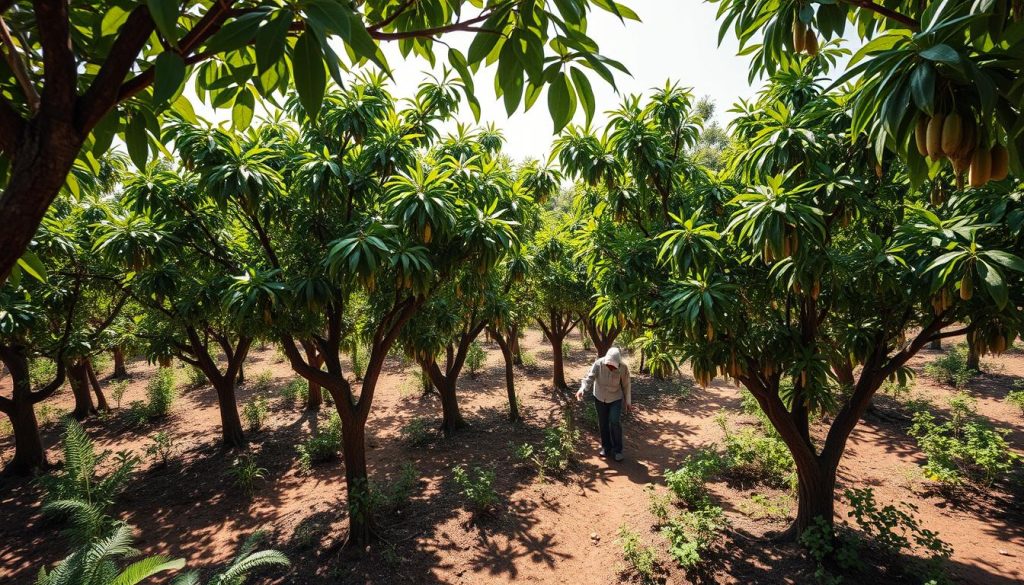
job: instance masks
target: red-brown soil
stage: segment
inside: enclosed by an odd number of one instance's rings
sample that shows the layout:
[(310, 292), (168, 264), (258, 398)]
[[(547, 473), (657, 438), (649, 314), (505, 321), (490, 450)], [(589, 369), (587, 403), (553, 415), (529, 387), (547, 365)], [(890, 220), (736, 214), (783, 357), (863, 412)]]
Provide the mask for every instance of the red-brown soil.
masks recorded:
[[(638, 409), (626, 419), (626, 461), (612, 464), (597, 457), (593, 432), (585, 431), (582, 462), (569, 477), (538, 482), (533, 474), (515, 467), (509, 443), (540, 442), (545, 428), (558, 423), (561, 406), (548, 381), (551, 353), (534, 330), (523, 343), (538, 364), (519, 370), (517, 386), (526, 422), (516, 427), (507, 422), (501, 354), (490, 344), (486, 365), (475, 379), (465, 373), (460, 381), (460, 401), (470, 428), (449, 439), (437, 437), (424, 447), (409, 448), (401, 440), (400, 428), (418, 416), (439, 423), (441, 406), (436, 398), (421, 396), (414, 369), (391, 359), (379, 388), (368, 425), (368, 456), (373, 480), (383, 483), (396, 476), (405, 461), (414, 464), (422, 481), (410, 504), (381, 521), (382, 542), (359, 555), (337, 547), (344, 540), (345, 492), (342, 461), (324, 464), (303, 475), (298, 469), (295, 446), (328, 417), (330, 406), (316, 416), (272, 394), (270, 420), (262, 431), (250, 434), (252, 452), (268, 473), (251, 498), (241, 494), (225, 471), (237, 454), (222, 452), (218, 444), (218, 413), (211, 387), (183, 388), (168, 420), (136, 430), (125, 425), (124, 405), (141, 398), (153, 368), (140, 361), (129, 364), (132, 381), (118, 412), (88, 421), (86, 428), (101, 449), (134, 451), (145, 459), (113, 513), (139, 528), (137, 545), (143, 552), (185, 557), (190, 568), (207, 569), (229, 560), (243, 537), (259, 529), (269, 533), (269, 545), (284, 550), (294, 563), (289, 571), (268, 574), (266, 583), (552, 583), (609, 584), (633, 580), (624, 568), (617, 532), (621, 525), (631, 526), (660, 551), (666, 583), (689, 583), (684, 572), (673, 568), (648, 507), (647, 483), (664, 484), (662, 474), (699, 448), (721, 441), (722, 431), (713, 419), (724, 408), (734, 425), (752, 422), (739, 412), (740, 391), (721, 380), (682, 399), (667, 383), (638, 377), (633, 390)], [(965, 494), (952, 500), (932, 490), (919, 471), (922, 458), (892, 399), (878, 399), (879, 416), (869, 416), (852, 435), (840, 473), (839, 494), (844, 487), (872, 486), (880, 504), (906, 502), (917, 506), (922, 526), (938, 532), (956, 550), (946, 568), (955, 581), (989, 585), (1017, 583), (1024, 579), (1024, 529), (1020, 490)], [(715, 483), (710, 487), (733, 526), (711, 569), (691, 579), (712, 583), (813, 583), (813, 565), (796, 545), (774, 543), (764, 537), (786, 527), (786, 518), (754, 520), (753, 493), (765, 495), (793, 514), (793, 502), (784, 491)], [(52, 564), (68, 553), (62, 536), (39, 515), (40, 488), (32, 481), (4, 479), (0, 487), (0, 583), (32, 583), (40, 566)], [(1024, 445), (1024, 416), (1003, 398), (1024, 373), (1024, 353), (1014, 351), (989, 361), (994, 369), (969, 385), (980, 413), (1011, 432), (1009, 439), (1019, 453)], [(451, 468), (463, 463), (494, 466), (501, 503), (490, 515), (474, 518), (451, 485)], [(253, 352), (246, 370), (250, 380), (268, 369), (277, 389), (295, 376), (273, 348)], [(175, 437), (175, 453), (166, 468), (144, 457), (150, 435), (162, 430)], [(593, 358), (573, 335), (566, 378), (579, 379)], [(943, 406), (954, 391), (919, 375), (914, 393)], [(59, 458), (57, 424), (49, 424), (44, 433), (51, 461)], [(49, 402), (69, 411), (71, 394), (66, 390)], [(11, 438), (0, 439), (0, 462), (12, 456)], [(912, 364), (918, 369), (938, 352), (924, 351)], [(10, 394), (10, 379), (0, 380), (0, 393)], [(241, 388), (239, 404), (249, 401), (251, 389)], [(836, 511), (843, 518), (847, 510), (841, 503)]]

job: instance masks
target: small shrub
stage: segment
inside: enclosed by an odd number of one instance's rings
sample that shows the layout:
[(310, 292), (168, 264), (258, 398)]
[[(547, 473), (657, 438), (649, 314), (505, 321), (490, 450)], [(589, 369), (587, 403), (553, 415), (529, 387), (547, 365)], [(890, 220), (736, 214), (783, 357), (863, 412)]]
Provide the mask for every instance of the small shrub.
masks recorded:
[(407, 505), (420, 482), (419, 472), (412, 464), (407, 462), (402, 467), (395, 480), (383, 486), (373, 486), (371, 490), (371, 496), (374, 511), (380, 514), (392, 514), (399, 510)]
[(890, 395), (893, 399), (898, 401), (909, 395), (913, 389), (913, 383), (901, 383), (897, 381), (888, 381), (882, 386), (881, 391), (885, 394)]
[(265, 397), (256, 395), (243, 406), (242, 412), (250, 430), (254, 432), (261, 430), (265, 422), (268, 411), (268, 403)]
[(255, 394), (265, 394), (270, 391), (273, 385), (273, 373), (269, 370), (264, 370), (257, 375), (256, 377), (249, 385)]
[(111, 396), (115, 402), (115, 407), (119, 410), (123, 398), (128, 388), (128, 381), (124, 380), (119, 380), (111, 383)]
[(944, 354), (925, 365), (924, 370), (927, 375), (942, 383), (950, 385), (958, 389), (963, 388), (979, 372), (967, 366), (969, 350), (966, 343), (961, 343), (954, 347)]
[(800, 536), (800, 544), (804, 546), (815, 563), (816, 567), (814, 575), (816, 582), (822, 585), (839, 585), (844, 582), (842, 576), (834, 575), (828, 567), (835, 565), (844, 573), (848, 573), (862, 569), (859, 557), (858, 542), (854, 539), (839, 539), (833, 534), (832, 527), (820, 516), (813, 519), (813, 525), (808, 527)]
[(486, 360), (486, 353), (480, 343), (474, 340), (469, 346), (466, 357), (466, 365), (469, 370), (470, 376), (475, 378)]
[(284, 386), (280, 389), (279, 393), (283, 400), (291, 404), (299, 402), (305, 402), (308, 397), (308, 383), (302, 378), (293, 378)]
[(37, 421), (40, 426), (46, 426), (56, 421), (60, 418), (60, 412), (58, 408), (49, 404), (41, 404), (37, 411)]
[(176, 381), (173, 368), (158, 368), (156, 373), (146, 386), (146, 392), (148, 400), (146, 407), (146, 418), (151, 419), (161, 418), (168, 415), (176, 393)]
[(430, 443), (434, 437), (434, 433), (430, 421), (422, 417), (416, 417), (403, 426), (400, 431), (401, 439), (402, 443), (410, 447), (421, 447)]
[(751, 428), (744, 428), (738, 431), (731, 430), (726, 420), (717, 420), (724, 433), (725, 450), (723, 467), (740, 480), (746, 480), (763, 483), (773, 487), (792, 487), (796, 484), (795, 464), (787, 447), (777, 433), (762, 434)]
[(672, 500), (672, 494), (668, 493), (660, 493), (653, 484), (648, 484), (645, 488), (648, 494), (649, 500), (649, 510), (654, 517), (658, 520), (659, 524), (663, 523), (668, 519), (671, 508)]
[(637, 532), (624, 525), (619, 528), (619, 537), (623, 553), (623, 557), (628, 565), (637, 575), (644, 584), (655, 583), (658, 571), (657, 554), (654, 548), (643, 544)]
[(1022, 414), (1024, 414), (1024, 380), (1016, 380), (1014, 383), (1014, 390), (1009, 391), (1006, 398), (1007, 402), (1021, 410)]
[(366, 349), (362, 344), (355, 341), (350, 349), (352, 365), (352, 370), (357, 380), (362, 378), (365, 373), (366, 363)]
[(267, 470), (259, 466), (254, 457), (246, 455), (235, 459), (232, 465), (227, 472), (233, 479), (234, 484), (249, 498), (254, 494), (257, 480), (264, 480)]
[(721, 532), (728, 524), (720, 507), (709, 505), (694, 511), (685, 511), (670, 520), (668, 524), (661, 529), (669, 542), (669, 555), (684, 569), (693, 569), (707, 561), (706, 553), (721, 540)]
[(529, 369), (533, 369), (537, 367), (538, 363), (536, 357), (532, 353), (528, 352), (521, 352), (521, 361), (522, 367)]
[(464, 465), (459, 465), (453, 468), (453, 480), (458, 489), (476, 512), (485, 512), (498, 502), (498, 497), (493, 487), (495, 476), (495, 470), (475, 466), (468, 471)]
[(708, 499), (708, 493), (706, 483), (710, 477), (722, 468), (722, 459), (716, 452), (710, 449), (703, 449), (696, 454), (687, 457), (679, 469), (665, 472), (666, 484), (674, 496), (681, 502), (692, 507), (701, 507)]
[(194, 366), (188, 367), (188, 380), (187, 382), (190, 387), (199, 387), (207, 384), (208, 380), (206, 374), (199, 368)]
[(545, 437), (542, 448), (543, 466), (545, 470), (558, 472), (566, 470), (575, 460), (578, 450), (578, 444), (580, 436), (579, 430), (573, 426), (567, 413), (557, 427), (545, 429)]
[(1008, 475), (1020, 460), (1020, 456), (1010, 450), (1006, 440), (1009, 430), (997, 429), (977, 415), (973, 399), (963, 394), (950, 398), (950, 417), (948, 421), (939, 423), (933, 414), (925, 410), (914, 413), (913, 423), (910, 428), (910, 435), (915, 438), (927, 460), (924, 466), (925, 476), (946, 486), (955, 486), (966, 480), (984, 486), (989, 486)]
[(759, 493), (754, 493), (748, 499), (741, 501), (738, 507), (740, 511), (749, 517), (756, 520), (766, 519), (765, 518), (778, 520), (790, 518), (791, 500), (783, 496), (771, 496)]
[(535, 450), (534, 446), (528, 443), (514, 444), (510, 443), (512, 450), (512, 459), (518, 464), (534, 464)]
[(341, 430), (341, 420), (337, 413), (332, 413), (328, 422), (317, 432), (298, 446), (300, 470), (307, 472), (316, 464), (336, 459), (341, 448), (342, 439)]
[(56, 365), (53, 360), (46, 358), (32, 358), (29, 363), (29, 375), (32, 387), (36, 388), (53, 381), (56, 375)]
[(582, 420), (586, 427), (596, 432), (599, 431), (599, 423), (596, 403), (588, 395), (584, 400)]
[(146, 448), (146, 455), (151, 459), (158, 461), (160, 465), (166, 466), (173, 453), (174, 447), (174, 440), (167, 432), (161, 431), (150, 437), (150, 443)]

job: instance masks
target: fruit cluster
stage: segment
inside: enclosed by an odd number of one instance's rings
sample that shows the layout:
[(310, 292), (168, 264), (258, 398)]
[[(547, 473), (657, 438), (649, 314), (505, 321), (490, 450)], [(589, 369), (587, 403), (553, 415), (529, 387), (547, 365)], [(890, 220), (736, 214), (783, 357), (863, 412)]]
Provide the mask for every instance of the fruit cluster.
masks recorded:
[(814, 30), (806, 24), (798, 16), (793, 20), (792, 31), (792, 42), (793, 48), (796, 53), (805, 53), (812, 57), (818, 54), (819, 50), (819, 44)]
[(933, 116), (921, 115), (918, 119), (915, 131), (916, 146), (920, 154), (933, 160), (948, 159), (954, 171), (958, 176), (968, 170), (968, 183), (973, 188), (983, 187), (990, 180), (998, 181), (1007, 178), (1009, 157), (1007, 149), (999, 143), (990, 147), (975, 124), (972, 118), (961, 116), (957, 111), (945, 113), (937, 113)]

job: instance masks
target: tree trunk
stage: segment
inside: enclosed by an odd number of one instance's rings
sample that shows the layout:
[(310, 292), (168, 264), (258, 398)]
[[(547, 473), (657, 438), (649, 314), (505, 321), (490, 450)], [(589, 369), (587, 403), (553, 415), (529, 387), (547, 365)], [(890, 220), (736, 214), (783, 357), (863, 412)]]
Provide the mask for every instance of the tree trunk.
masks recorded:
[(449, 377), (438, 389), (441, 398), (443, 418), (442, 419), (441, 429), (445, 436), (449, 436), (466, 426), (466, 424), (461, 414), (458, 403), (455, 380)]
[[(351, 417), (342, 424), (342, 446), (345, 469), (349, 515), (349, 528), (348, 545), (361, 549), (373, 540), (373, 523), (368, 481), (365, 444), (365, 420), (359, 420), (359, 417)], [(339, 404), (338, 410), (343, 409)]]
[[(321, 407), (323, 403), (322, 387), (311, 380), (307, 380), (308, 390), (308, 395), (305, 407), (309, 410), (318, 411)], [(308, 362), (311, 366), (320, 369), (323, 365), (323, 357), (319, 355), (314, 343), (304, 340), (300, 342), (306, 354)]]
[(523, 366), (522, 353), (519, 341), (519, 326), (513, 326), (509, 328), (509, 338), (508, 342), (513, 356), (513, 363), (517, 366)]
[(834, 493), (836, 474), (836, 467), (828, 464), (813, 465), (811, 469), (802, 469), (801, 465), (797, 465), (798, 475), (798, 507), (797, 516), (793, 524), (794, 536), (799, 538), (807, 528), (814, 526), (816, 517), (822, 517), (829, 528), (833, 525), (834, 511)]
[(75, 400), (75, 405), (72, 415), (76, 420), (81, 421), (98, 412), (93, 403), (90, 388), (90, 383), (87, 368), (84, 360), (76, 359), (68, 366), (69, 380)]
[(514, 358), (509, 344), (499, 331), (488, 330), (492, 337), (498, 344), (504, 358), (505, 368), (506, 385), (509, 408), (509, 418), (510, 422), (519, 422), (521, 419), (518, 409), (518, 404), (514, 381)]
[(244, 364), (240, 364), (238, 368), (237, 379), (236, 383), (239, 385), (245, 384), (245, 371)]
[(968, 334), (967, 337), (968, 350), (967, 363), (967, 367), (976, 371), (980, 372), (980, 354), (974, 341), (972, 334)]
[(0, 196), (0, 215), (3, 219), (5, 229), (0, 231), (0, 282), (4, 282), (17, 261), (22, 255), (35, 235), (42, 219), (63, 185), (86, 136), (75, 131), (73, 123), (74, 111), (67, 111), (63, 119), (55, 119), (54, 113), (41, 114), (26, 123), (18, 139), (17, 149), (13, 154), (9, 151), (5, 153), (11, 164), (6, 186)]
[(86, 363), (88, 378), (91, 386), (97, 398), (98, 409), (102, 411), (109, 411), (110, 408), (100, 385), (92, 364), (90, 360), (87, 360)]
[(218, 376), (217, 380), (213, 383), (217, 396), (222, 428), (222, 442), (226, 448), (239, 449), (245, 447), (246, 441), (238, 410), (234, 382), (226, 376)]
[[(934, 350), (942, 350), (942, 342), (941, 338), (937, 337), (928, 345), (929, 349)], [(937, 330), (937, 334), (941, 334), (941, 329)]]
[(603, 357), (612, 346), (620, 333), (620, 329), (616, 326), (611, 330), (606, 332), (602, 332), (593, 321), (589, 319), (584, 319), (584, 324), (583, 328), (593, 343), (594, 349), (598, 357)]
[(127, 373), (124, 352), (123, 350), (119, 345), (112, 350), (114, 364), (113, 377), (118, 379), (127, 377)]
[(553, 358), (553, 372), (552, 383), (555, 388), (564, 389), (568, 388), (565, 378), (564, 371), (563, 345), (564, 335), (559, 335), (552, 332), (551, 338), (551, 342)]
[(16, 395), (13, 404), (13, 409), (9, 416), (12, 424), (15, 447), (14, 457), (5, 467), (5, 473), (17, 475), (30, 475), (33, 471), (45, 467), (47, 463), (33, 403), (28, 396), (20, 397)]
[(844, 359), (835, 361), (832, 365), (832, 368), (837, 380), (841, 386), (848, 386), (852, 387), (855, 383), (855, 379), (853, 369), (848, 360)]

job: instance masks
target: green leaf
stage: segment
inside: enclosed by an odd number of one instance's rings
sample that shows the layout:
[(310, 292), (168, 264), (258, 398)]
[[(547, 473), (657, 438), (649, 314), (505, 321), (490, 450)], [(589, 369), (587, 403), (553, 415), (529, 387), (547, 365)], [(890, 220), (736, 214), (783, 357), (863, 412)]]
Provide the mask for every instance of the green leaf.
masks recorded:
[(996, 304), (999, 310), (1004, 309), (1008, 302), (1009, 294), (1007, 285), (996, 267), (990, 266), (985, 261), (978, 261), (976, 264), (977, 271), (985, 283), (986, 289)]
[(592, 120), (596, 110), (596, 100), (589, 80), (583, 72), (576, 67), (572, 67), (571, 72), (572, 77), (577, 93), (585, 111), (588, 126)]
[(549, 85), (548, 92), (548, 104), (549, 110), (554, 126), (554, 132), (556, 133), (562, 130), (571, 120), (574, 113), (575, 106), (574, 99), (570, 85), (568, 76), (561, 74)]
[(179, 5), (178, 0), (145, 0), (154, 23), (157, 29), (164, 38), (171, 46), (176, 48), (178, 44), (176, 26), (179, 15)]
[(910, 78), (911, 94), (916, 107), (930, 116), (934, 114), (934, 104), (936, 75), (934, 67), (931, 63), (921, 62), (914, 70)]
[(171, 109), (186, 121), (197, 126), (199, 124), (199, 120), (189, 99), (184, 96), (179, 96), (172, 105)]
[(262, 26), (256, 34), (254, 49), (257, 65), (257, 72), (261, 75), (280, 60), (284, 53), (287, 43), (287, 35), (293, 20), (292, 10), (284, 9), (275, 12), (267, 23)]
[(36, 254), (32, 251), (26, 250), (16, 263), (22, 270), (41, 282), (45, 282), (47, 278), (47, 274), (45, 266)]
[(186, 77), (186, 66), (182, 58), (176, 53), (166, 51), (161, 53), (156, 57), (154, 65), (155, 75), (153, 93), (153, 101), (155, 105), (163, 105), (173, 97), (183, 85)]
[(951, 47), (945, 44), (938, 44), (919, 52), (920, 56), (931, 61), (939, 62), (952, 65), (960, 64), (961, 58), (958, 52)]
[(214, 53), (218, 53), (235, 50), (244, 46), (254, 38), (267, 14), (267, 10), (258, 10), (258, 11), (246, 14), (224, 25), (209, 41), (206, 45), (206, 51)]
[(255, 103), (255, 96), (247, 86), (236, 96), (232, 111), (232, 123), (235, 130), (241, 131), (248, 128), (253, 118)]
[(300, 36), (293, 49), (292, 60), (293, 75), (296, 89), (301, 103), (311, 119), (316, 119), (326, 90), (326, 72), (319, 42), (311, 31), (307, 30)]
[(134, 113), (128, 122), (124, 132), (124, 137), (126, 145), (130, 158), (139, 170), (145, 170), (148, 161), (149, 153), (149, 147), (145, 119), (139, 112)]
[(993, 250), (982, 253), (983, 255), (1004, 266), (1015, 271), (1024, 273), (1024, 260), (1013, 254), (999, 250)]
[(119, 122), (119, 112), (115, 107), (101, 119), (93, 129), (92, 133), (94, 140), (92, 151), (94, 155), (98, 156), (108, 151), (118, 130)]
[(100, 30), (101, 36), (108, 36), (116, 34), (127, 19), (130, 14), (130, 12), (118, 6), (114, 6), (109, 9), (102, 19)]

